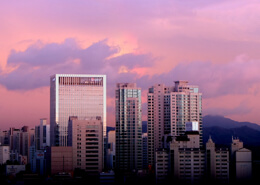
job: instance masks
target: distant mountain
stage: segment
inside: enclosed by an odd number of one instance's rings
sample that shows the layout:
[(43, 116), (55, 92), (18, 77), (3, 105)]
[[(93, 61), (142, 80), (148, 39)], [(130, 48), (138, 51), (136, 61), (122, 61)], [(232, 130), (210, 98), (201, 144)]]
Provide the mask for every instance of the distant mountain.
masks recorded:
[(236, 138), (237, 136), (245, 145), (256, 146), (260, 146), (260, 131), (244, 126), (236, 128), (232, 128), (226, 129), (227, 128), (212, 126), (214, 127), (204, 127), (203, 130), (203, 143), (205, 143), (209, 140), (208, 139), (210, 135), (212, 139), (216, 144), (221, 145), (225, 145), (230, 146), (230, 145), (232, 142), (232, 137)]
[[(222, 116), (207, 115), (203, 117), (203, 128), (212, 127), (219, 127), (228, 129), (231, 128), (237, 128), (241, 127), (246, 126), (253, 129), (260, 131), (260, 125), (254, 123), (248, 122), (240, 122), (232, 120), (233, 119), (226, 118)], [(143, 133), (147, 132), (147, 121), (142, 121), (142, 131)], [(107, 127), (107, 131), (114, 130), (115, 130), (115, 127)]]
[[(238, 122), (222, 116), (216, 116), (208, 115), (203, 117), (203, 143), (205, 144), (208, 140), (209, 136), (211, 136), (212, 140), (215, 142), (216, 146), (229, 148), (231, 145), (232, 141), (232, 137), (236, 137), (244, 143), (244, 147), (245, 147), (251, 150), (254, 159), (260, 160), (260, 126), (254, 123), (246, 122)], [(147, 132), (147, 121), (142, 121), (142, 133)], [(107, 131), (114, 130), (115, 130), (115, 127), (107, 127)]]
[(224, 116), (218, 116), (208, 115), (203, 117), (203, 128), (206, 127), (213, 127), (215, 126), (225, 128), (236, 128), (246, 126), (253, 129), (260, 131), (260, 125), (254, 123), (246, 122), (241, 122), (235, 121), (231, 119), (223, 117)]
[[(211, 137), (216, 144), (226, 145), (230, 145), (232, 141), (232, 136), (237, 137), (247, 145), (258, 146), (260, 146), (260, 126), (254, 123), (246, 122), (238, 122), (222, 116), (218, 116), (208, 115), (203, 117), (203, 139), (204, 143), (208, 141), (209, 135), (211, 135)], [(147, 121), (142, 121), (142, 131), (143, 133), (147, 132)], [(115, 127), (107, 127), (107, 132), (111, 130), (115, 130)]]
[(252, 154), (253, 160), (260, 160), (260, 131), (245, 126), (234, 128), (226, 128), (213, 126), (211, 127), (203, 127), (203, 143), (205, 147), (205, 143), (209, 140), (208, 139), (210, 135), (213, 141), (216, 145), (218, 147), (230, 148), (232, 141), (232, 137), (240, 138), (238, 139), (243, 142), (244, 147), (251, 150)]

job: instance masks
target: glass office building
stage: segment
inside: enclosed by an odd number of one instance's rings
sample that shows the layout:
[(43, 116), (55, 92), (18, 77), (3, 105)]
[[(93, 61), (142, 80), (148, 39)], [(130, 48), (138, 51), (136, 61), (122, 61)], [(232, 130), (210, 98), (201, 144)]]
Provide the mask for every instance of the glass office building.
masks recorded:
[(70, 116), (76, 116), (80, 120), (93, 120), (100, 119), (103, 125), (103, 137), (104, 141), (106, 137), (106, 75), (99, 75), (77, 74), (56, 74), (50, 77), (50, 126), (51, 146), (68, 146), (68, 122)]

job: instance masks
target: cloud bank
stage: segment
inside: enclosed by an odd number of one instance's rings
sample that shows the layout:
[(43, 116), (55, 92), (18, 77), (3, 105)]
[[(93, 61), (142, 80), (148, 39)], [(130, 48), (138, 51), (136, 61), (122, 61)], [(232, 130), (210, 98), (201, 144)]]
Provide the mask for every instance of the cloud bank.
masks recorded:
[(120, 47), (107, 45), (107, 40), (98, 41), (86, 48), (81, 48), (75, 39), (70, 38), (61, 43), (52, 43), (44, 44), (39, 41), (29, 47), (24, 51), (12, 51), (8, 58), (7, 66), (14, 68), (12, 72), (1, 76), (0, 83), (10, 90), (29, 90), (49, 85), (49, 76), (56, 73), (97, 74), (106, 74), (108, 83), (108, 94), (113, 97), (115, 84), (119, 82), (136, 82), (139, 86), (145, 90), (156, 83), (164, 83), (171, 86), (175, 80), (188, 80), (191, 84), (198, 85), (205, 97), (216, 97), (231, 94), (245, 94), (251, 92), (255, 85), (259, 84), (259, 77), (260, 61), (248, 58), (246, 55), (237, 56), (234, 60), (227, 63), (215, 64), (211, 62), (201, 61), (194, 61), (190, 63), (180, 63), (166, 73), (157, 74), (155, 75), (139, 74), (140, 70), (148, 70), (154, 67), (155, 61), (158, 63), (159, 57), (151, 56), (151, 54), (135, 54), (129, 53), (114, 57), (112, 56), (120, 52)]

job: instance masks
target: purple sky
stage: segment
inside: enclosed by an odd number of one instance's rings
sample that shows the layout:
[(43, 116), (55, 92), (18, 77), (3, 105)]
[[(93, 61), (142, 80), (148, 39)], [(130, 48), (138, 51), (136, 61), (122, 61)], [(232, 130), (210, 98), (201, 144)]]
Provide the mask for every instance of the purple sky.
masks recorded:
[[(142, 88), (144, 110), (146, 106), (146, 94), (148, 88), (156, 83), (164, 83), (170, 86), (177, 80), (188, 80), (190, 84), (199, 85), (200, 90), (203, 94), (203, 115), (212, 114), (219, 114), (238, 121), (250, 121), (260, 124), (259, 112), (260, 108), (260, 51), (260, 2), (256, 0), (247, 1), (243, 0), (203, 0), (191, 1), (167, 0), (163, 1), (145, 0), (141, 1), (133, 0), (86, 1), (80, 0), (53, 1), (49, 0), (35, 1), (23, 0), (25, 1), (2, 1), (0, 7), (0, 114), (1, 118), (0, 129), (6, 129), (11, 126), (18, 127), (25, 125), (33, 126), (39, 124), (39, 119), (45, 117), (49, 119), (49, 76), (56, 73), (72, 73), (103, 74), (107, 75), (108, 98), (107, 102), (108, 118), (108, 125), (114, 126), (114, 90), (117, 82), (136, 82), (138, 86)], [(147, 112), (143, 110), (145, 119)]]

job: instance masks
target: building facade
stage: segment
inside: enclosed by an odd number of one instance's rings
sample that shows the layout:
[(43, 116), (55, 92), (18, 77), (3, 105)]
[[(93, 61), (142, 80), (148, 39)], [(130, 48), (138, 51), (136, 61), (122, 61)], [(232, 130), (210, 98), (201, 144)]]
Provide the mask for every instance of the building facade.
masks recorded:
[(0, 165), (7, 163), (5, 162), (9, 160), (10, 160), (10, 151), (8, 150), (10, 150), (9, 146), (0, 146)]
[[(10, 128), (9, 133), (9, 140), (10, 152), (11, 156), (13, 155), (11, 154), (16, 154), (14, 153), (20, 154), (20, 149), (21, 141), (20, 137), (21, 131), (20, 129), (12, 128)], [(10, 160), (13, 161), (13, 159), (15, 158), (11, 157)]]
[(46, 173), (50, 175), (53, 174), (51, 175), (62, 173), (73, 173), (74, 169), (73, 168), (73, 158), (72, 153), (73, 155), (72, 148), (73, 147), (65, 146), (67, 147), (57, 146), (53, 146), (51, 147), (47, 147), (46, 152), (44, 157), (46, 160)]
[(230, 164), (231, 172), (231, 177), (230, 181), (233, 183), (245, 183), (250, 182), (251, 179), (252, 181), (252, 154), (251, 150), (244, 148), (244, 145), (242, 141), (240, 141), (240, 139), (236, 137), (232, 137), (232, 141), (230, 151), (231, 149), (230, 160), (231, 166)]
[(36, 126), (35, 127), (35, 142), (36, 150), (43, 150), (45, 147), (50, 146), (50, 125), (47, 124), (47, 119), (45, 118), (41, 119), (40, 120), (40, 125)]
[(7, 130), (2, 130), (4, 131), (0, 130), (0, 145), (10, 146), (9, 145), (10, 141), (9, 143), (10, 140), (9, 133)]
[(236, 157), (235, 155), (236, 161), (236, 181), (239, 182), (243, 182), (245, 183), (250, 181), (251, 179), (252, 181), (252, 154), (251, 150), (244, 148), (243, 148), (236, 151)]
[(76, 117), (70, 117), (69, 124), (68, 132), (69, 146), (72, 146), (73, 158), (73, 169), (77, 168), (84, 170), (89, 174), (93, 175), (97, 175), (102, 172), (103, 166), (103, 155), (102, 151), (103, 145), (103, 133), (102, 131), (103, 127), (102, 123), (100, 119), (92, 120), (80, 120)]
[(8, 134), (9, 139), (10, 155), (10, 160), (13, 161), (21, 161), (25, 163), (26, 164), (30, 157), (30, 151), (29, 153), (30, 147), (30, 146), (34, 144), (35, 129), (33, 128), (29, 128), (28, 126), (24, 126), (20, 129), (12, 128), (9, 129)]
[(211, 138), (209, 138), (206, 144), (206, 154), (205, 158), (206, 164), (206, 177), (209, 182), (228, 183), (229, 183), (230, 179), (230, 161), (229, 150), (224, 148), (218, 148), (218, 150), (215, 146), (215, 144)]
[(131, 172), (143, 169), (142, 168), (142, 121), (141, 98), (141, 89), (136, 87), (136, 83), (118, 83), (117, 88), (115, 92), (116, 122), (116, 169), (121, 172)]
[(186, 127), (186, 122), (197, 122), (198, 126), (198, 130), (200, 135), (200, 142), (202, 146), (202, 95), (199, 91), (197, 86), (189, 85), (187, 81), (175, 81), (175, 86), (168, 87), (163, 84), (157, 84), (151, 87), (148, 92), (147, 97), (147, 106), (148, 140), (148, 164), (154, 167), (155, 157), (155, 151), (160, 148), (164, 148), (163, 137), (172, 136), (170, 137), (178, 136), (184, 134)]
[(166, 183), (169, 179), (168, 180), (169, 172), (169, 154), (168, 150), (160, 149), (158, 149), (155, 154), (155, 171), (156, 183), (158, 184), (162, 183)]
[(157, 183), (174, 182), (178, 184), (198, 184), (208, 182), (205, 184), (218, 183), (229, 183), (229, 152), (227, 148), (216, 148), (214, 143), (210, 137), (206, 144), (206, 148), (201, 148), (199, 143), (200, 137), (198, 131), (186, 131), (183, 135), (175, 137), (170, 143), (170, 149), (157, 149), (156, 154), (155, 170), (156, 174), (156, 179)]
[(107, 150), (108, 148), (107, 153), (107, 168), (111, 170), (115, 168), (115, 161), (116, 149), (115, 145), (116, 147), (115, 134), (115, 130), (110, 130), (108, 133), (108, 145)]
[(67, 146), (68, 142), (68, 121), (70, 116), (77, 116), (79, 120), (91, 120), (95, 119), (100, 116), (103, 127), (103, 136), (105, 140), (106, 134), (106, 75), (98, 75), (76, 74), (56, 74), (50, 77), (50, 128), (51, 146)]
[(147, 133), (142, 133), (142, 137), (143, 149), (142, 153), (144, 154), (142, 156), (143, 160), (143, 169), (148, 169), (148, 150), (147, 137)]
[(178, 136), (176, 136), (174, 140), (171, 142), (170, 147), (169, 158), (170, 168), (169, 172), (170, 174), (170, 178), (172, 178), (177, 181), (192, 184), (198, 183), (203, 181), (205, 169), (205, 151), (201, 150), (199, 140), (200, 140), (199, 133), (198, 131), (186, 131), (184, 135)]

